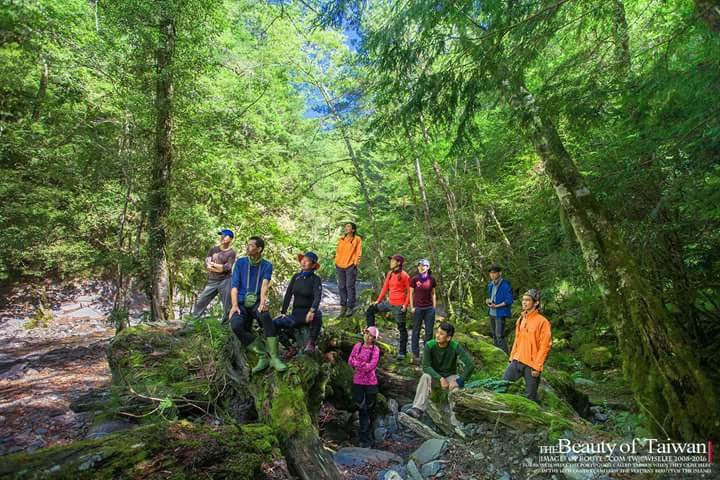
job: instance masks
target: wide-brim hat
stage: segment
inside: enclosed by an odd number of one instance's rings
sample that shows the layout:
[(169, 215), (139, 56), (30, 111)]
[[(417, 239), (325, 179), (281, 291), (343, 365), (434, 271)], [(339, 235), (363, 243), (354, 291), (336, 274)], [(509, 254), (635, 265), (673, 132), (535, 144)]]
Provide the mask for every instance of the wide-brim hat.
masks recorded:
[(318, 261), (319, 258), (317, 254), (311, 251), (309, 251), (302, 254), (297, 254), (298, 262), (301, 262), (304, 257), (306, 257), (310, 259), (313, 263), (313, 268), (316, 270), (320, 268), (320, 265)]

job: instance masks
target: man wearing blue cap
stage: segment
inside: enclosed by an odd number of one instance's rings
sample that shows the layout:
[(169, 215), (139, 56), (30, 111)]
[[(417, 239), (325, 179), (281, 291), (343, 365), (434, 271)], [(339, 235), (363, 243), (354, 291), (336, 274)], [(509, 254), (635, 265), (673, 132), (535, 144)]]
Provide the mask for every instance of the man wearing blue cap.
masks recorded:
[(231, 247), (234, 239), (234, 231), (227, 229), (223, 229), (218, 232), (220, 239), (219, 245), (212, 247), (209, 251), (205, 260), (205, 267), (208, 273), (208, 281), (206, 287), (200, 294), (191, 314), (198, 317), (203, 315), (211, 301), (219, 294), (222, 302), (224, 314), (223, 321), (227, 319), (228, 313), (231, 307), (230, 286), (231, 273), (236, 257), (236, 251)]

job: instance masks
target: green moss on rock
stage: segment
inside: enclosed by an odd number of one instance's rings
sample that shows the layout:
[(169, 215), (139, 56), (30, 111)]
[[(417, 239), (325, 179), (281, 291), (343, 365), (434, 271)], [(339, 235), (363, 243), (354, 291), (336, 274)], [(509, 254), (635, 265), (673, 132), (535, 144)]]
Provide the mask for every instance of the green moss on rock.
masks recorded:
[(612, 362), (613, 356), (608, 347), (589, 344), (590, 345), (584, 345), (580, 348), (579, 352), (584, 363), (592, 368), (601, 368), (607, 366)]
[(102, 439), (76, 442), (69, 445), (42, 449), (31, 454), (18, 454), (5, 457), (0, 464), (0, 479), (70, 479), (75, 480), (115, 478), (132, 479), (194, 479), (198, 478), (221, 479), (253, 479), (259, 477), (261, 464), (277, 455), (277, 441), (269, 428), (262, 426), (223, 427), (217, 429), (184, 421), (158, 423), (111, 435)]

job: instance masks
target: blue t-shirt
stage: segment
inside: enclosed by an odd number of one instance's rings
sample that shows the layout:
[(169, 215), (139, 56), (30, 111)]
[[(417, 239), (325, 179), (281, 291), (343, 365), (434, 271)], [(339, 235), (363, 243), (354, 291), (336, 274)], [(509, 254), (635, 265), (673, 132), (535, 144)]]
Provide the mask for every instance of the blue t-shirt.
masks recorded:
[(259, 296), (263, 280), (271, 281), (273, 268), (272, 263), (262, 258), (258, 265), (253, 265), (246, 255), (237, 259), (233, 269), (231, 281), (231, 288), (238, 288), (238, 302), (243, 303), (247, 292), (254, 292)]

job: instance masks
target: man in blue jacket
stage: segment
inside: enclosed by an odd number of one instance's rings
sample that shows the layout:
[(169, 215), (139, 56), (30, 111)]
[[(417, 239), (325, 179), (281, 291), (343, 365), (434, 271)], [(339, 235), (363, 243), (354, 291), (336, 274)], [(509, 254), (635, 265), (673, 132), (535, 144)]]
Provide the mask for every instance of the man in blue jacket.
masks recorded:
[(511, 315), (511, 306), (513, 302), (512, 291), (510, 283), (502, 276), (502, 269), (498, 266), (492, 266), (489, 270), (490, 281), (487, 286), (487, 294), (486, 303), (489, 308), (489, 317), (491, 330), (494, 344), (508, 355), (508, 348), (505, 336), (505, 325), (506, 321)]

